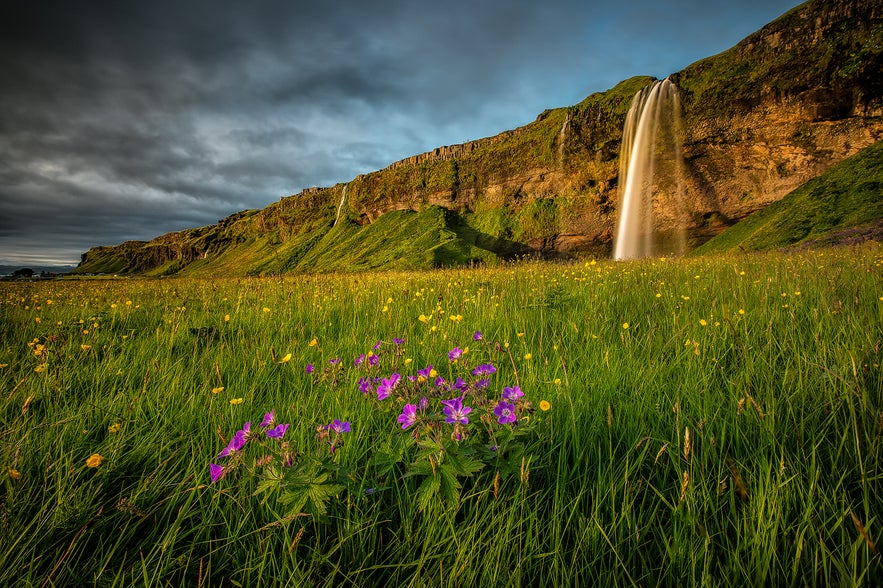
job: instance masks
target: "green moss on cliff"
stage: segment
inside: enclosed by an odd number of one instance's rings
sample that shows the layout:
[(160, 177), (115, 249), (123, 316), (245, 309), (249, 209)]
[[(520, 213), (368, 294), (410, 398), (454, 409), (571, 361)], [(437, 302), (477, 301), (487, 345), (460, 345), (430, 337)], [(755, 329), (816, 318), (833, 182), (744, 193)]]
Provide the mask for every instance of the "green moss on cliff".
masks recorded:
[(836, 166), (821, 176), (806, 183), (783, 198), (735, 225), (695, 250), (694, 255), (735, 251), (757, 251), (797, 246), (825, 245), (851, 241), (862, 238), (861, 231), (847, 230), (853, 227), (862, 227), (873, 233), (880, 232), (883, 216), (883, 142), (879, 142)]

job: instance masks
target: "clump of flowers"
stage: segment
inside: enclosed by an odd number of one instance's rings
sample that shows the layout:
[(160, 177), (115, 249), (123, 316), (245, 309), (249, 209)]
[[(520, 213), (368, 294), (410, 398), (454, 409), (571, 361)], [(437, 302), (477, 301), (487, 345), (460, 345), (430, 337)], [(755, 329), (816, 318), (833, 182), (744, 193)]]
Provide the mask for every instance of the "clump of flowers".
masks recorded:
[(245, 422), (241, 428), (235, 432), (227, 444), (209, 465), (209, 475), (212, 483), (216, 483), (238, 471), (257, 476), (260, 480), (255, 494), (268, 496), (276, 495), (280, 503), (289, 507), (290, 514), (305, 512), (317, 516), (325, 515), (327, 502), (337, 496), (344, 488), (338, 478), (345, 477), (340, 467), (334, 463), (334, 451), (342, 445), (341, 435), (350, 431), (350, 423), (336, 419), (331, 423), (318, 427), (317, 437), (321, 442), (313, 453), (302, 453), (293, 449), (290, 442), (285, 438), (291, 424), (279, 422), (274, 409), (263, 415), (258, 427), (253, 427), (251, 422)]
[[(353, 359), (333, 357), (322, 371), (307, 363), (306, 374), (314, 383), (334, 388), (341, 385), (351, 386), (401, 433), (374, 451), (366, 474), (377, 478), (364, 481), (372, 493), (389, 486), (389, 476), (420, 479), (417, 498), (421, 510), (432, 508), (440, 495), (447, 503), (455, 503), (465, 479), (474, 477), (485, 468), (493, 472), (495, 498), (500, 481), (514, 476), (527, 484), (530, 445), (549, 405), (544, 399), (536, 416), (519, 383), (514, 369), (515, 382), (497, 382), (499, 367), (514, 363), (506, 345), (487, 341), (478, 330), (470, 337), (474, 352), (465, 346), (452, 346), (440, 360), (417, 368), (403, 352), (404, 339), (394, 338), (389, 342), (378, 340)], [(362, 485), (338, 463), (340, 451), (353, 429), (351, 422), (339, 419), (315, 427), (316, 445), (311, 450), (295, 451), (286, 437), (291, 424), (278, 422), (274, 409), (266, 413), (256, 428), (249, 421), (236, 431), (208, 468), (213, 484), (241, 469), (250, 470), (260, 478), (256, 493), (268, 497), (274, 493), (292, 516), (303, 512), (323, 516), (328, 502), (350, 485)]]

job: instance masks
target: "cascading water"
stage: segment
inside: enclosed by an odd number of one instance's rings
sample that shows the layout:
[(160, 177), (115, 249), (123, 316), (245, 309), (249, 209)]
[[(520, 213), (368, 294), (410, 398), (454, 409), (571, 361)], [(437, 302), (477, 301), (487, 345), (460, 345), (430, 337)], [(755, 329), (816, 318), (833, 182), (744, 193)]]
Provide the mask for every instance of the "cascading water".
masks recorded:
[(343, 184), (342, 193), (341, 199), (338, 206), (335, 220), (332, 226), (332, 229), (338, 223), (339, 217), (346, 198), (347, 184)]
[[(629, 109), (624, 127), (620, 160), (619, 185), (620, 214), (615, 236), (614, 259), (626, 259), (652, 256), (656, 253), (659, 240), (663, 241), (666, 252), (683, 253), (685, 246), (685, 211), (681, 178), (683, 163), (681, 140), (680, 104), (676, 85), (668, 78), (649, 85), (636, 94)], [(665, 233), (658, 231), (661, 220), (666, 228)]]
[(564, 152), (567, 127), (570, 122), (570, 115), (569, 112), (566, 116), (559, 133), (558, 144), (558, 162), (559, 168), (563, 168)]

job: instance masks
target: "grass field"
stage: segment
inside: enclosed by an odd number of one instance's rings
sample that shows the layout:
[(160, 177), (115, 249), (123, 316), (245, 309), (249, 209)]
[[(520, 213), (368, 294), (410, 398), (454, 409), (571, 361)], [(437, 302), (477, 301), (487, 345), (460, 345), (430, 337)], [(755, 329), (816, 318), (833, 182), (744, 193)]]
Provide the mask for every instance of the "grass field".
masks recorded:
[(239, 279), (98, 280), (0, 283), (0, 585), (383, 586), (879, 585), (883, 571), (878, 547), (883, 513), (883, 356), (883, 247), (867, 245), (813, 252), (561, 265), (526, 263), (483, 269)]

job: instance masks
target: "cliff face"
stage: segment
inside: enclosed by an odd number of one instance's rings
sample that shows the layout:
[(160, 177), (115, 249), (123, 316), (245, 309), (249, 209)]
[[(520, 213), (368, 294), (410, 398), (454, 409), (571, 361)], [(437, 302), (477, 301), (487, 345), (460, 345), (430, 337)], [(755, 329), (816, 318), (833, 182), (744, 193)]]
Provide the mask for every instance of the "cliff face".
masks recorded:
[[(637, 76), (605, 92), (594, 94), (572, 107), (546, 111), (529, 125), (492, 137), (437, 149), (396, 162), (383, 170), (359, 176), (344, 186), (311, 189), (273, 204), (263, 210), (238, 213), (213, 226), (167, 235), (145, 244), (92, 249), (83, 256), (80, 272), (97, 271), (170, 273), (193, 266), (208, 270), (208, 259), (239, 256), (243, 264), (229, 263), (234, 273), (345, 268), (341, 267), (307, 267), (302, 262), (330, 231), (357, 233), (392, 211), (422, 211), (435, 204), (447, 210), (447, 230), (439, 234), (471, 252), (465, 261), (476, 259), (474, 248), (499, 256), (535, 252), (546, 255), (609, 254), (616, 219), (618, 160), (623, 123), (634, 94), (653, 79)], [(740, 219), (785, 196), (790, 191), (883, 137), (883, 2), (879, 0), (817, 0), (798, 7), (725, 52), (696, 63), (671, 76), (679, 87), (683, 109), (686, 185), (692, 246), (698, 245)], [(656, 212), (662, 220), (671, 216), (661, 209)], [(341, 220), (331, 229), (340, 206)]]

